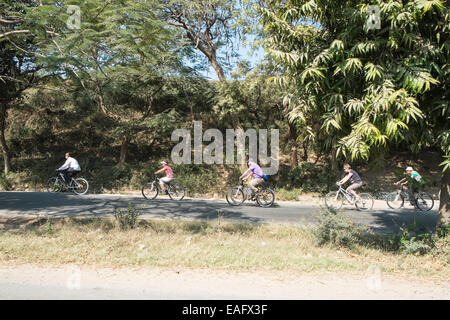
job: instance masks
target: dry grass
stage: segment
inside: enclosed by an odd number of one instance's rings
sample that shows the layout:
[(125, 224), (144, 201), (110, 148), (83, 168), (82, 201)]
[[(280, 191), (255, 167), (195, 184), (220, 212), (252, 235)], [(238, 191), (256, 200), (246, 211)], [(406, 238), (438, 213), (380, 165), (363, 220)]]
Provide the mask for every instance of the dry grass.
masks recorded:
[(388, 252), (356, 245), (353, 249), (338, 249), (326, 246), (317, 246), (310, 230), (291, 226), (232, 223), (219, 220), (212, 222), (191, 221), (139, 220), (139, 225), (136, 229), (121, 231), (115, 221), (103, 218), (85, 219), (65, 218), (49, 222), (42, 220), (32, 228), (0, 231), (0, 263), (30, 263), (63, 264), (72, 263), (110, 267), (129, 266), (146, 266), (217, 269), (226, 270), (271, 270), (295, 272), (365, 272), (369, 266), (378, 265), (384, 272), (406, 276), (442, 279), (448, 279), (450, 274), (449, 256), (417, 256)]

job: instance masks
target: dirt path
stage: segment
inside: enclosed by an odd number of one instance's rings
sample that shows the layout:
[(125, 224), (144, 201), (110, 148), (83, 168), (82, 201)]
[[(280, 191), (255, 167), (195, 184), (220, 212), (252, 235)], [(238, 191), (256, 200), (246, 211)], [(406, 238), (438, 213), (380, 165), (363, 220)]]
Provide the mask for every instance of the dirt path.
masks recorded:
[(367, 274), (355, 275), (327, 274), (294, 274), (270, 272), (232, 272), (212, 270), (194, 270), (147, 268), (124, 268), (116, 269), (108, 268), (80, 267), (68, 265), (60, 266), (20, 265), (0, 265), (0, 299), (167, 299), (446, 299), (450, 299), (450, 282), (441, 282), (410, 279), (383, 275), (379, 270), (368, 270)]

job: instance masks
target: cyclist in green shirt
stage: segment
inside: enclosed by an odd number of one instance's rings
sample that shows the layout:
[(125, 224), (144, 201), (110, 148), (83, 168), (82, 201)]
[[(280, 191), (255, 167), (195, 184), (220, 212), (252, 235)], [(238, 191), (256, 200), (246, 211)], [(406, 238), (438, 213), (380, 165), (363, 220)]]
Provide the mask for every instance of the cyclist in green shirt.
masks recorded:
[(395, 183), (397, 185), (401, 185), (402, 187), (409, 184), (409, 188), (412, 196), (413, 196), (420, 191), (420, 190), (423, 185), (423, 181), (421, 175), (411, 167), (407, 167), (405, 171), (408, 176)]

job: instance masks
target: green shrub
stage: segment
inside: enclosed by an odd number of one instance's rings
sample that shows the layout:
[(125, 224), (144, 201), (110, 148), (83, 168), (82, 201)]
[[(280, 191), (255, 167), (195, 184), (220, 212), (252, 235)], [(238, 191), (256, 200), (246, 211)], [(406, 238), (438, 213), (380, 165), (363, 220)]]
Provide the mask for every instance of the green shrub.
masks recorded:
[(303, 192), (313, 192), (324, 193), (330, 190), (331, 187), (334, 186), (334, 175), (328, 171), (326, 167), (316, 165), (312, 163), (306, 162), (292, 169), (289, 167), (281, 167), (277, 179), (277, 187), (290, 189), (295, 188), (299, 189)]
[(172, 166), (176, 177), (176, 183), (183, 185), (189, 194), (198, 193), (205, 194), (213, 191), (217, 186), (219, 181), (218, 178), (219, 175), (217, 170), (217, 166), (186, 164)]
[(115, 209), (115, 217), (119, 224), (119, 228), (122, 230), (133, 229), (137, 226), (137, 221), (138, 217), (141, 213), (140, 211), (136, 209), (134, 205), (129, 202), (128, 205), (127, 211), (123, 211), (118, 208)]
[(281, 188), (277, 190), (276, 189), (277, 197), (279, 200), (290, 201), (297, 200), (299, 195), (301, 192), (301, 190), (296, 188), (295, 188), (291, 190), (287, 190), (283, 188)]
[(10, 190), (11, 187), (10, 184), (6, 178), (3, 172), (1, 175), (0, 173), (0, 190), (2, 190), (6, 191)]
[(429, 252), (432, 248), (431, 246), (421, 241), (414, 238), (409, 238), (411, 239), (402, 239), (401, 244), (401, 250), (405, 252), (407, 254), (414, 254), (423, 255)]
[(401, 229), (401, 232), (391, 237), (390, 242), (394, 249), (398, 250), (407, 254), (423, 255), (430, 252), (435, 246), (435, 243), (438, 237), (438, 234), (432, 235), (434, 234), (428, 232), (421, 227), (414, 223), (415, 224), (411, 224), (406, 228)]
[(369, 232), (369, 227), (359, 225), (352, 221), (351, 218), (344, 216), (340, 213), (329, 211), (323, 211), (319, 216), (319, 222), (312, 230), (312, 232), (318, 245), (324, 245), (328, 244), (339, 247), (346, 247), (351, 248), (356, 244), (360, 244), (364, 242), (365, 235)]

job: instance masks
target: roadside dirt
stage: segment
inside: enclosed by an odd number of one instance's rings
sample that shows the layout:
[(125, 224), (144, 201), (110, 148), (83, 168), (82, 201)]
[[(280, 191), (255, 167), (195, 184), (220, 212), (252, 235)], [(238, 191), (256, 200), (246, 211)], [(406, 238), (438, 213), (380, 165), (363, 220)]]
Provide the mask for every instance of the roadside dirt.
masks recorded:
[(0, 265), (0, 299), (168, 299), (359, 299), (450, 299), (450, 282), (410, 279), (399, 276), (386, 276), (378, 269), (369, 269), (365, 274), (351, 275), (329, 273), (319, 274), (296, 274), (280, 272), (231, 272), (219, 270), (198, 270), (150, 268), (98, 268), (91, 266), (62, 265), (58, 266), (32, 265), (9, 265)]

